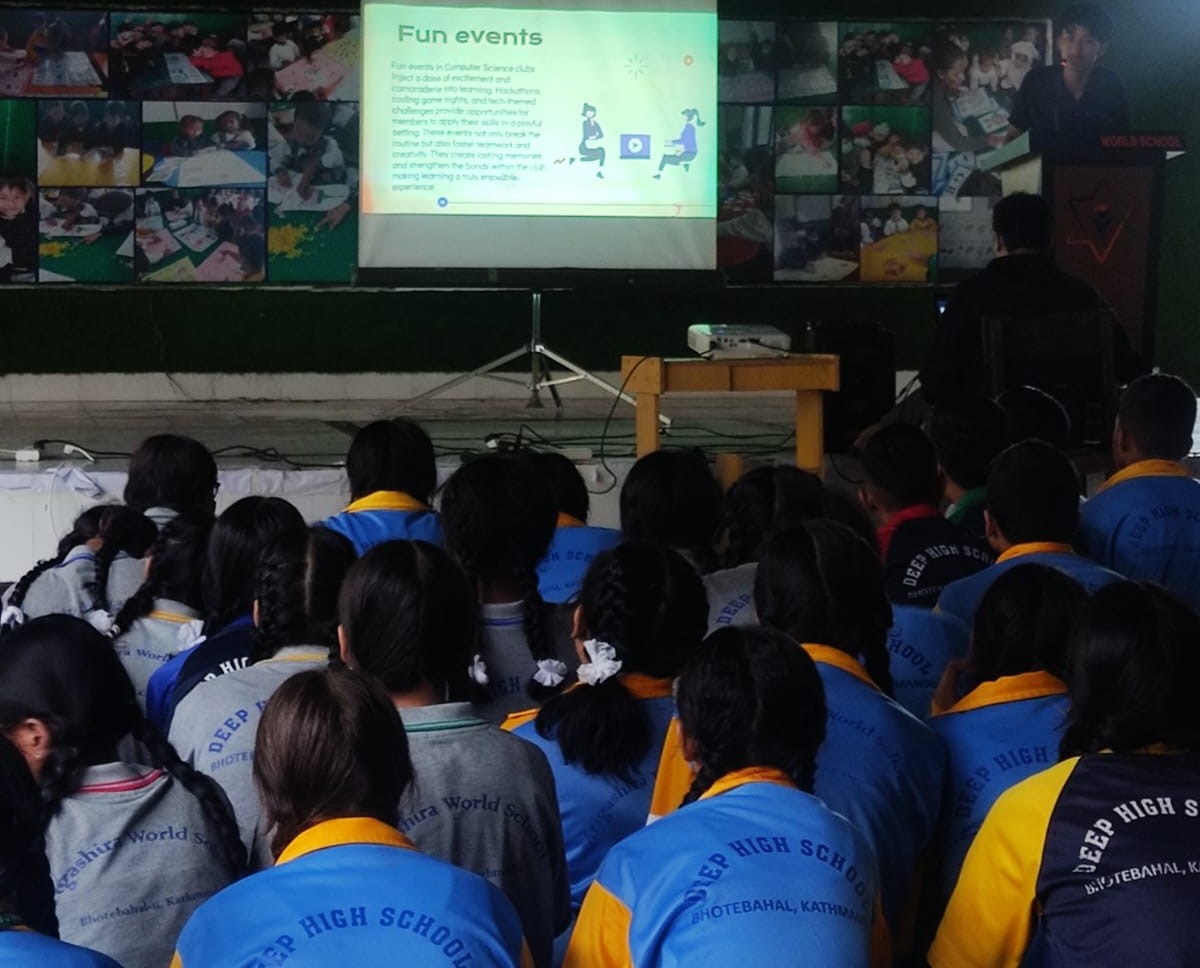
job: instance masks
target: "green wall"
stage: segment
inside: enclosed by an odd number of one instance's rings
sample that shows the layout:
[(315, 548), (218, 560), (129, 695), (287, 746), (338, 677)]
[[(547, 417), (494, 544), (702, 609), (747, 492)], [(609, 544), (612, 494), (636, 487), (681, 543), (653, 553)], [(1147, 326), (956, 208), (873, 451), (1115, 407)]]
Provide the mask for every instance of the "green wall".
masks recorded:
[[(91, 290), (6, 288), (0, 295), (0, 372), (175, 371), (221, 372), (280, 371), (441, 371), (467, 369), (517, 345), (528, 336), (528, 300), (521, 292), (153, 289)], [(543, 302), (543, 335), (550, 346), (590, 368), (615, 369), (621, 353), (685, 353), (685, 326), (695, 322), (771, 322), (799, 337), (807, 320), (881, 321), (896, 333), (897, 361), (901, 368), (917, 366), (931, 330), (934, 292), (927, 288), (847, 287), (768, 287), (745, 289), (620, 284), (598, 289), (548, 292)], [(1178, 0), (1111, 0), (1107, 5), (1117, 28), (1106, 62), (1124, 77), (1136, 125), (1146, 129), (1184, 129), (1194, 150), (1170, 164), (1161, 266), (1156, 359), (1200, 385), (1200, 327), (1193, 324), (1193, 291), (1200, 274), (1200, 247), (1193, 241), (1200, 228), (1200, 126), (1195, 106), (1200, 89), (1200, 4)], [(1045, 17), (1060, 6), (1022, 0), (995, 3), (942, 0), (910, 0), (904, 4), (862, 0), (855, 3), (724, 0), (720, 12), (727, 17), (803, 16), (817, 18), (954, 17)], [(249, 9), (267, 4), (228, 3), (228, 8)], [(158, 9), (176, 9), (185, 4), (160, 3)]]

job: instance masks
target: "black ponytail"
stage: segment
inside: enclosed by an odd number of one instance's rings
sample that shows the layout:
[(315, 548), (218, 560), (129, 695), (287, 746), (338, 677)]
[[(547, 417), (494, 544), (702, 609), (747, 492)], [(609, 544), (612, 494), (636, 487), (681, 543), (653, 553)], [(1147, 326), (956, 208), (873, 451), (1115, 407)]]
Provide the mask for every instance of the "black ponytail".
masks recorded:
[(816, 754), (824, 738), (826, 722), (824, 690), (813, 660), (786, 635), (773, 629), (756, 627), (727, 627), (712, 633), (686, 663), (678, 681), (678, 713), (683, 734), (694, 744), (699, 769), (684, 802), (693, 802), (725, 774), (750, 767), (773, 767), (786, 773), (801, 791), (812, 792), (815, 783)]
[(190, 512), (176, 517), (163, 524), (149, 552), (150, 563), (146, 580), (115, 616), (114, 623), (118, 635), (126, 633), (139, 620), (150, 614), (155, 599), (164, 598), (176, 601), (195, 609), (202, 608), (201, 580), (207, 544), (213, 521), (212, 517), (201, 512)]
[(1, 742), (0, 747), (0, 900), (11, 902), (27, 925), (42, 934), (58, 938), (53, 885), (44, 843), (43, 826), (38, 788), (22, 756), (11, 742)]
[[(45, 572), (56, 567), (64, 561), (72, 549), (98, 537), (102, 518), (112, 505), (98, 505), (84, 511), (75, 519), (71, 530), (60, 539), (54, 557), (42, 560), (20, 578), (15, 584), (8, 600), (8, 605), (21, 609), (29, 590), (38, 577)], [(1, 635), (12, 626), (2, 626), (0, 630)]]
[(891, 605), (885, 594), (883, 566), (874, 551), (846, 525), (826, 520), (817, 520), (778, 533), (767, 543), (756, 575), (754, 595), (757, 613), (763, 624), (784, 632), (798, 642), (832, 646), (860, 660), (876, 685), (888, 696), (895, 695), (886, 640), (893, 620)]
[(106, 509), (101, 518), (98, 537), (102, 543), (94, 557), (94, 571), (92, 579), (84, 585), (84, 590), (91, 598), (91, 610), (108, 611), (110, 605), (108, 593), (108, 582), (111, 566), (117, 555), (123, 552), (133, 558), (142, 559), (157, 537), (157, 526), (140, 512), (123, 506), (113, 506)]
[(322, 527), (288, 529), (265, 544), (255, 569), (254, 582), (254, 599), (258, 607), (251, 657), (252, 663), (269, 659), (282, 647), (300, 645), (325, 646), (333, 656), (337, 651), (338, 597), (343, 578), (355, 559), (354, 546), (343, 535)]
[[(580, 635), (610, 644), (622, 665), (621, 674), (638, 673), (663, 679), (675, 677), (685, 657), (699, 646), (707, 624), (707, 600), (702, 580), (679, 552), (644, 541), (631, 541), (597, 555), (585, 575), (580, 594)], [(644, 705), (628, 690), (617, 675), (597, 685), (584, 685), (550, 699), (539, 711), (535, 725), (540, 735), (555, 738), (567, 763), (576, 763), (588, 773), (616, 776), (627, 782), (632, 779), (632, 772), (651, 747), (650, 721)]]

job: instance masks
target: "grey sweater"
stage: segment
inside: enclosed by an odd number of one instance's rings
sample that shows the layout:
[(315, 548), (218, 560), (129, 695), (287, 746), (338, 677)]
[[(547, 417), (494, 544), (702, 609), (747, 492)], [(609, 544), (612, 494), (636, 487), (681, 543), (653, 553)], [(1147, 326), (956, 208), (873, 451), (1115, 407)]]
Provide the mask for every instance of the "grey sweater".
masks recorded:
[(135, 688), (139, 704), (145, 712), (145, 691), (149, 679), (158, 668), (180, 651), (197, 641), (202, 623), (200, 613), (181, 603), (166, 599), (155, 599), (151, 613), (135, 622), (114, 641), (114, 648)]
[(199, 684), (178, 704), (171, 723), (169, 739), (181, 757), (197, 770), (210, 776), (222, 787), (232, 804), (244, 845), (251, 854), (251, 867), (267, 867), (273, 862), (269, 847), (269, 834), (252, 777), (253, 756), (256, 730), (267, 700), (285, 679), (307, 669), (326, 667), (329, 660), (328, 650), (318, 646), (297, 646), (280, 649), (273, 658)]
[(400, 802), (400, 829), (423, 851), (485, 877), (503, 891), (518, 911), (529, 947), (539, 968), (549, 968), (554, 937), (569, 924), (570, 895), (554, 779), (543, 753), (533, 745), (482, 720), (469, 703), (449, 703), (432, 706), (399, 708), (406, 731), (416, 778)]
[[(21, 607), (29, 618), (52, 614), (67, 614), (81, 617), (93, 609), (93, 600), (84, 587), (95, 578), (95, 554), (87, 545), (80, 545), (71, 550), (60, 564), (40, 574), (29, 587)], [(107, 589), (109, 600), (109, 612), (114, 615), (129, 597), (135, 593), (143, 581), (143, 561), (119, 552), (110, 569)]]
[[(485, 719), (498, 725), (508, 714), (526, 710), (534, 703), (526, 689), (537, 667), (528, 645), (524, 627), (524, 607), (522, 602), (482, 604), (480, 646), (489, 681), (487, 688), (490, 698), (476, 704), (477, 712)], [(543, 613), (546, 633), (554, 643), (554, 656), (567, 666), (566, 682), (570, 682), (578, 663), (569, 634), (568, 619), (574, 608), (568, 606), (545, 606)]]
[(54, 886), (61, 939), (105, 953), (127, 968), (162, 968), (169, 963), (177, 936), (190, 915), (203, 901), (233, 881), (224, 863), (219, 831), (206, 817), (198, 800), (164, 771), (120, 762), (86, 768), (81, 788), (63, 801), (46, 832), (46, 849)]

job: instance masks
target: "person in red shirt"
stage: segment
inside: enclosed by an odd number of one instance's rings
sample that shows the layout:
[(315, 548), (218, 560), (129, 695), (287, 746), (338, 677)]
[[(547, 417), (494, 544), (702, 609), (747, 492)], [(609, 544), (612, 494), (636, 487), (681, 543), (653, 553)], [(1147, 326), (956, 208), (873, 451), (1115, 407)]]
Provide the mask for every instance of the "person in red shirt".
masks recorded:
[(244, 75), (244, 66), (235, 53), (227, 48), (221, 49), (219, 39), (214, 36), (206, 36), (197, 51), (189, 59), (193, 65), (209, 74), (216, 83), (212, 93), (217, 96), (227, 96), (236, 92)]

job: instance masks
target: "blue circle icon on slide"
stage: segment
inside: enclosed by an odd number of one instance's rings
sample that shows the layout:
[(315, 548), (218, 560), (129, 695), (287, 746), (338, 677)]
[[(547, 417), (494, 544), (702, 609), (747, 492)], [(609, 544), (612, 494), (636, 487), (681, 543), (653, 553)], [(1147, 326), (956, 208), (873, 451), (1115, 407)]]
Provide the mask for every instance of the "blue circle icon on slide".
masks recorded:
[(443, 208), (447, 207), (449, 203), (449, 199), (444, 196), (437, 198), (437, 203), (438, 207)]

